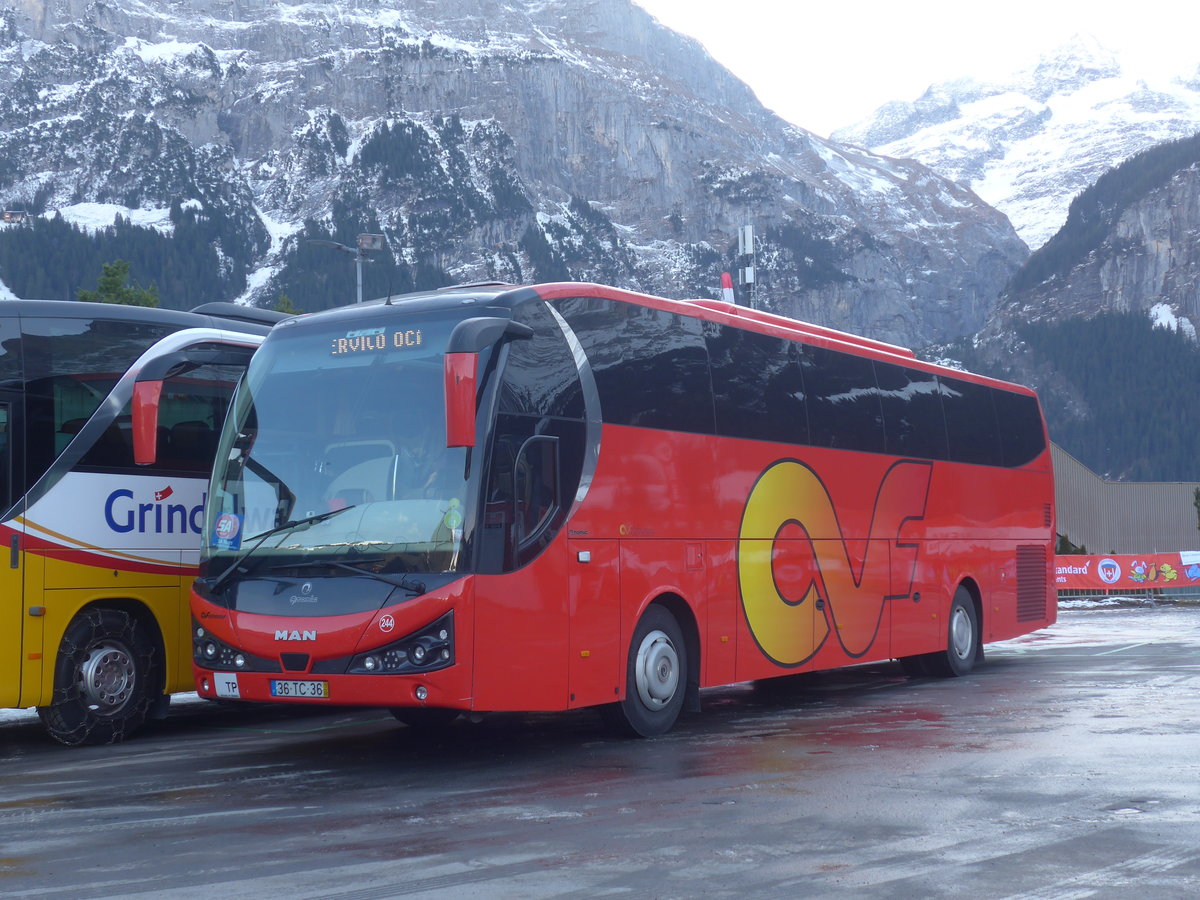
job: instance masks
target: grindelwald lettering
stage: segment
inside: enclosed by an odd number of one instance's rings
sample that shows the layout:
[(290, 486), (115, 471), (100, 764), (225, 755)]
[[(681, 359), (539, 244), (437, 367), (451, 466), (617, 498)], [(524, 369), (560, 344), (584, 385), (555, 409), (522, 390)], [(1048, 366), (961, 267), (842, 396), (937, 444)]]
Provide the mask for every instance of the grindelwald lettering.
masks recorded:
[(206, 495), (202, 497), (201, 502), (189, 509), (185, 504), (164, 502), (174, 493), (169, 489), (155, 492), (155, 500), (147, 502), (138, 502), (133, 491), (128, 489), (113, 490), (105, 500), (104, 512), (105, 520), (109, 528), (118, 533), (182, 534), (191, 533), (199, 535), (202, 529)]

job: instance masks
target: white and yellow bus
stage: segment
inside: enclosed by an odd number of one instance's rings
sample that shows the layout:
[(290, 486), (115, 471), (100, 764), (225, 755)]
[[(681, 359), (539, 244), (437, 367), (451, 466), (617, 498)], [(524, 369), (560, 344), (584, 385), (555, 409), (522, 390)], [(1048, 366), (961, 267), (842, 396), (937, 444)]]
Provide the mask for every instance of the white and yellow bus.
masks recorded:
[[(252, 353), (280, 314), (224, 303), (207, 304), (189, 312), (79, 302), (18, 300), (0, 303), (0, 533), (8, 558), (0, 561), (0, 708), (35, 707), (51, 736), (68, 745), (122, 741), (152, 716), (165, 714), (171, 692), (192, 689), (189, 588), (196, 571), (206, 487), (220, 429), (234, 384)], [(158, 395), (154, 464), (140, 467), (134, 460), (133, 394), (138, 381), (150, 381)]]

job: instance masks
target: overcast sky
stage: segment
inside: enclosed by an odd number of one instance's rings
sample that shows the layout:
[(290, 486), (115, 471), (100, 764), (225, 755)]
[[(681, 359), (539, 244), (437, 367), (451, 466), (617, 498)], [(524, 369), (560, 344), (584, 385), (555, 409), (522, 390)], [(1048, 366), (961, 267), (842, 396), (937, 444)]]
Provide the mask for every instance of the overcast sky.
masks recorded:
[(712, 56), (753, 88), (761, 101), (787, 120), (824, 136), (836, 128), (858, 121), (889, 100), (914, 100), (931, 84), (964, 76), (989, 77), (1014, 71), (1077, 34), (1089, 34), (1120, 55), (1127, 66), (1154, 78), (1163, 69), (1192, 72), (1200, 62), (1200, 4), (1102, 0), (998, 0), (985, 6), (960, 0), (817, 2), (802, 0), (634, 0), (667, 26), (698, 39)]

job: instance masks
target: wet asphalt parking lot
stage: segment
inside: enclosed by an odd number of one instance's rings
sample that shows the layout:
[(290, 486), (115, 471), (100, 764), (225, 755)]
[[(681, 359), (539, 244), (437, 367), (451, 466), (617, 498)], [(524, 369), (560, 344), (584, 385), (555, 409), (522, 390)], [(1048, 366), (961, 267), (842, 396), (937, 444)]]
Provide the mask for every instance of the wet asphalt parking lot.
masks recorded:
[(381, 710), (228, 708), (184, 698), (167, 719), (122, 746), (70, 749), (52, 744), (28, 712), (0, 717), (0, 896), (48, 898), (161, 897), (367, 900), (390, 897), (751, 897), (1194, 898), (1200, 888), (1200, 606), (1062, 611), (1052, 629), (989, 648), (985, 665), (964, 680), (907, 679), (895, 663), (824, 673), (761, 689), (748, 684), (705, 692), (703, 713), (688, 715), (662, 739), (639, 741), (608, 737), (594, 713), (497, 715), (432, 736), (406, 729)]

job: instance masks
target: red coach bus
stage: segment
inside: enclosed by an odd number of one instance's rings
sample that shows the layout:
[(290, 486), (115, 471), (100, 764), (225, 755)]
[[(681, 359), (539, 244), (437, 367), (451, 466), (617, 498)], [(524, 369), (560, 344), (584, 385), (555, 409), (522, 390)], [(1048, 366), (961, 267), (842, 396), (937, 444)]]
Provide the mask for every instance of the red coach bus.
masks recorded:
[(235, 395), (210, 488), (201, 572), (193, 593), (194, 664), (198, 691), (206, 697), (385, 706), (411, 725), (445, 722), (464, 711), (555, 710), (596, 705), (618, 729), (648, 737), (668, 730), (684, 707), (699, 708), (699, 688), (895, 658), (910, 672), (962, 676), (981, 658), (983, 642), (1009, 638), (1053, 623), (1053, 481), (1045, 428), (1036, 395), (1027, 389), (921, 362), (898, 347), (719, 302), (667, 300), (595, 285), (561, 283), (528, 287), (470, 286), (367, 303), (284, 321), (263, 341)]

